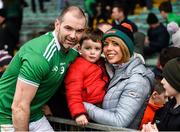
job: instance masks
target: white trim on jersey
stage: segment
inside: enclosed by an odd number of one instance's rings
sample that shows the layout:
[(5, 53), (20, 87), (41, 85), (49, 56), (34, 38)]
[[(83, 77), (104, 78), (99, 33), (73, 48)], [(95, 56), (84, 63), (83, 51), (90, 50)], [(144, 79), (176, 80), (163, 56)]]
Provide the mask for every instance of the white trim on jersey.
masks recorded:
[(27, 84), (29, 84), (38, 88), (40, 84), (37, 83), (26, 79), (20, 76), (18, 76), (18, 79), (26, 83)]
[(49, 62), (50, 60), (54, 54), (57, 49), (56, 46), (57, 48), (56, 42), (55, 44), (55, 39), (53, 38), (52, 40), (48, 45), (43, 55)]
[(57, 37), (54, 30), (53, 32), (52, 32), (52, 33), (54, 37), (56, 45), (57, 45), (58, 50), (60, 50), (61, 46), (60, 48), (60, 43), (58, 42)]
[(49, 62), (49, 57), (53, 55), (51, 54), (54, 54), (54, 49), (56, 52), (56, 46), (53, 42), (53, 44), (49, 49), (46, 56), (45, 57)]
[(52, 40), (48, 45), (46, 48), (46, 49), (43, 55), (45, 57), (51, 45), (53, 45), (54, 41), (54, 39), (52, 39)]

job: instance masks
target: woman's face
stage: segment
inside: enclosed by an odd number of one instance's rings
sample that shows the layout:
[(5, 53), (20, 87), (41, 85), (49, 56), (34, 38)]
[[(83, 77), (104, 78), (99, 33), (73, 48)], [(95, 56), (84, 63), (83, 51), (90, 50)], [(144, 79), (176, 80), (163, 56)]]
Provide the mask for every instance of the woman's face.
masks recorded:
[(120, 39), (116, 37), (109, 37), (107, 38), (106, 38), (103, 44), (103, 51), (106, 58), (110, 64), (121, 64), (122, 62), (123, 55), (121, 51), (121, 49), (119, 45), (124, 42)]
[(165, 96), (169, 97), (174, 96), (175, 97), (178, 93), (167, 81), (164, 77), (161, 82), (162, 83), (164, 88), (165, 88)]

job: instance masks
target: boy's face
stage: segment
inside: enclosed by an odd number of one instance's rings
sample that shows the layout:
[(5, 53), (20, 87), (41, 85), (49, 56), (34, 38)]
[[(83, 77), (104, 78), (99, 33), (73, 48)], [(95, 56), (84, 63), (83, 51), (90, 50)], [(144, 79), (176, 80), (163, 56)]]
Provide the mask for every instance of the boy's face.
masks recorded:
[(172, 96), (176, 96), (178, 93), (167, 81), (164, 77), (161, 82), (162, 83), (164, 88), (165, 88), (165, 96), (170, 97)]
[(80, 52), (82, 57), (83, 57), (87, 60), (92, 63), (94, 63), (99, 60), (99, 59), (101, 55), (102, 50), (102, 46), (101, 42), (95, 42), (89, 39), (90, 40), (84, 40), (81, 46), (80, 45), (80, 49), (79, 53)]
[(163, 92), (160, 94), (155, 91), (153, 91), (157, 93), (154, 94), (154, 102), (156, 105), (163, 106), (165, 103), (167, 99), (166, 95), (165, 97), (165, 92)]

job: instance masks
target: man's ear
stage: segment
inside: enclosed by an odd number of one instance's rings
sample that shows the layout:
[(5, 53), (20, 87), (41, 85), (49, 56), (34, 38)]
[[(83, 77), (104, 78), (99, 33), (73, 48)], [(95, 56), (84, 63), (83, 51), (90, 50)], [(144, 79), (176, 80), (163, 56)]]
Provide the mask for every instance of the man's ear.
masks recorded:
[(55, 31), (58, 32), (59, 32), (60, 26), (60, 22), (57, 18), (54, 23)]

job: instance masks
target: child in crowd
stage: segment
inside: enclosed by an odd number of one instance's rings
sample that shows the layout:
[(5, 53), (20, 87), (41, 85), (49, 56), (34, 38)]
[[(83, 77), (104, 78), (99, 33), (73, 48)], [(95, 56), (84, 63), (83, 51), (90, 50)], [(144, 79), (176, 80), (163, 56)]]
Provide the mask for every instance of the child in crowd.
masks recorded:
[(180, 69), (180, 57), (172, 59), (166, 63), (164, 68), (163, 69), (163, 78), (161, 82), (162, 83), (164, 88), (165, 88), (165, 94), (167, 97), (171, 97), (167, 103), (161, 108), (156, 112), (154, 122), (155, 120), (156, 125), (153, 125), (149, 123), (143, 126), (142, 132), (158, 131), (180, 131), (180, 73), (179, 75)]
[(155, 85), (154, 90), (150, 98), (146, 109), (144, 113), (144, 115), (141, 122), (140, 129), (142, 129), (142, 126), (143, 124), (147, 124), (148, 122), (152, 122), (154, 118), (155, 112), (165, 104), (165, 89), (164, 89), (162, 84), (161, 83), (157, 81)]
[(13, 57), (9, 55), (7, 51), (4, 50), (0, 50), (0, 78), (6, 69), (12, 58)]
[(88, 122), (87, 117), (87, 113), (85, 108), (83, 104), (83, 102), (87, 102), (92, 103), (97, 105), (101, 105), (102, 102), (104, 97), (106, 88), (108, 81), (108, 76), (106, 73), (103, 59), (101, 57), (102, 49), (102, 45), (101, 40), (103, 33), (98, 29), (91, 31), (87, 31), (87, 33), (85, 34), (80, 42), (79, 53), (80, 51), (80, 57), (77, 58), (70, 66), (65, 79), (66, 93), (68, 105), (71, 115), (79, 125), (87, 125)]

